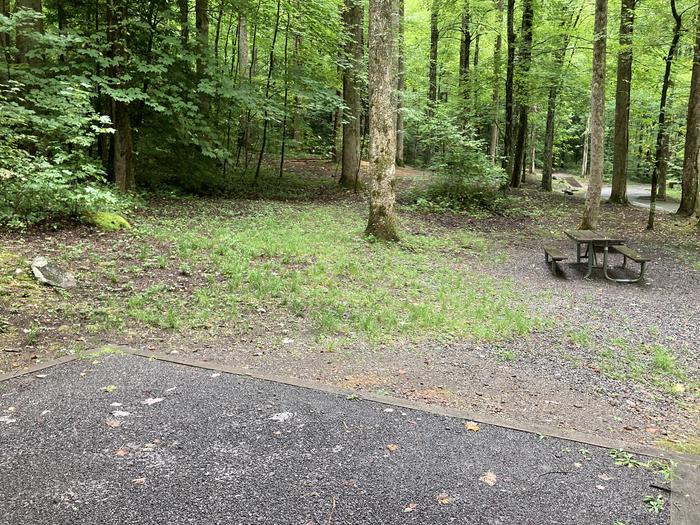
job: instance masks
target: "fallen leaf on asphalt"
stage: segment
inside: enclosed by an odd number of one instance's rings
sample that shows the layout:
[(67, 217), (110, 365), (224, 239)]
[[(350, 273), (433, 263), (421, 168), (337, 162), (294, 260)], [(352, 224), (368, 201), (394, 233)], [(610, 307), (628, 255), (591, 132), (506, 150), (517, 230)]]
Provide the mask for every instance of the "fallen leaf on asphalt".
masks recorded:
[(613, 478), (605, 473), (598, 475), (598, 478), (604, 481), (608, 481), (612, 479), (614, 479)]
[(115, 407), (121, 407), (122, 405), (122, 403), (114, 402), (110, 404), (110, 406)]
[(6, 409), (6, 411), (11, 413), (16, 411), (16, 407), (12, 406)]
[(482, 482), (489, 486), (494, 486), (496, 483), (497, 479), (496, 475), (493, 472), (489, 471), (479, 478)]
[(123, 447), (121, 447), (115, 451), (114, 454), (115, 456), (120, 457), (124, 457), (128, 455), (129, 454), (129, 450)]
[(397, 444), (389, 444), (386, 446), (387, 450), (388, 450), (392, 453), (397, 451), (399, 447)]
[(149, 398), (141, 402), (142, 404), (147, 405), (152, 405), (160, 402), (163, 401), (163, 398)]
[(478, 432), (480, 429), (480, 425), (475, 422), (471, 421), (467, 421), (464, 425), (467, 431), (474, 432)]
[(144, 478), (137, 478), (132, 480), (133, 483), (139, 485), (144, 485), (146, 481), (146, 479)]
[(577, 462), (573, 464), (575, 468), (579, 468), (579, 469), (583, 467), (583, 464)]
[(415, 503), (409, 503), (403, 510), (404, 514), (405, 513), (413, 512), (417, 507), (417, 504)]
[(218, 373), (214, 373), (210, 375), (212, 376), (210, 377), (214, 378), (218, 377), (222, 374)]
[(109, 417), (105, 422), (106, 425), (111, 428), (117, 428), (121, 425), (121, 421), (118, 420), (112, 417)]
[(103, 387), (102, 390), (107, 393), (110, 393), (115, 391), (116, 389), (117, 391), (117, 386), (115, 385), (110, 385)]
[(444, 505), (450, 504), (453, 500), (447, 493), (441, 493), (436, 496), (436, 498), (439, 504)]
[(294, 415), (294, 413), (286, 411), (274, 414), (267, 419), (274, 421), (281, 423), (283, 423), (292, 419)]
[(13, 419), (9, 416), (0, 416), (0, 422), (2, 422), (8, 424), (15, 423), (17, 419)]
[(605, 487), (602, 485), (596, 485), (596, 488), (600, 490), (605, 490)]
[(47, 374), (37, 374), (35, 377), (42, 379), (47, 377)]
[(112, 415), (116, 417), (126, 417), (130, 415), (131, 415), (130, 412), (118, 410), (116, 410), (112, 412)]

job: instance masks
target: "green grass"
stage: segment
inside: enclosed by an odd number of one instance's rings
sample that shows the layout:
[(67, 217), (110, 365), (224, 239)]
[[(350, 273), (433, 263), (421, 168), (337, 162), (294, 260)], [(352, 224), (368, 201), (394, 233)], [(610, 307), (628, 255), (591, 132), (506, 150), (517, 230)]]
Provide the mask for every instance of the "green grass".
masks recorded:
[[(670, 349), (660, 345), (630, 345), (623, 339), (614, 339), (610, 345), (598, 354), (598, 365), (602, 373), (613, 379), (654, 385), (669, 393), (677, 394), (687, 390), (692, 393), (697, 392), (700, 386), (697, 382), (692, 380), (678, 362), (677, 358)], [(679, 391), (679, 384), (684, 388)]]
[[(529, 332), (542, 324), (530, 313), (512, 284), (471, 270), (470, 259), (478, 258), (487, 248), (485, 240), (460, 230), (445, 230), (429, 235), (405, 234), (401, 243), (372, 242), (362, 234), (365, 217), (356, 208), (345, 205), (314, 205), (294, 206), (260, 201), (252, 214), (228, 214), (223, 203), (202, 203), (189, 207), (187, 215), (152, 219), (138, 226), (134, 233), (144, 245), (153, 240), (170, 245), (173, 261), (167, 263), (164, 255), (156, 257), (154, 267), (187, 273), (199, 282), (195, 291), (187, 295), (174, 293), (166, 283), (155, 284), (133, 294), (124, 307), (115, 299), (91, 317), (114, 327), (126, 326), (129, 320), (164, 329), (195, 328), (228, 321), (236, 322), (242, 313), (273, 316), (276, 311), (308, 319), (319, 334), (382, 341), (395, 338), (456, 337), (490, 341)], [(145, 263), (152, 254), (146, 247), (141, 254)]]

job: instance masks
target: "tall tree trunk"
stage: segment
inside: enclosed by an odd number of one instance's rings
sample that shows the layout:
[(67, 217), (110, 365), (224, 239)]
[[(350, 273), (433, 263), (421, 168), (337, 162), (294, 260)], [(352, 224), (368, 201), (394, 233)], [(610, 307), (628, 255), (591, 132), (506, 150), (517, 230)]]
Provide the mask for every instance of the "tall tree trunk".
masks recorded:
[(531, 176), (534, 174), (536, 166), (535, 167), (536, 151), (536, 131), (535, 127), (534, 122), (531, 122), (530, 127), (530, 136), (529, 140), (530, 152), (528, 167), (528, 172)]
[(629, 141), (629, 121), (633, 55), (633, 34), (636, 0), (622, 0), (619, 37), (620, 51), (618, 55), (615, 112), (614, 150), (613, 163), (613, 175), (610, 201), (622, 204), (627, 203), (626, 189), (627, 181), (627, 172)]
[(287, 21), (285, 30), (284, 53), (284, 115), (282, 125), (281, 150), (280, 156), (279, 177), (283, 176), (286, 146), (288, 113), (289, 83), (289, 70), (288, 47), (291, 22), (291, 14), (287, 11)]
[(519, 71), (518, 96), (520, 100), (519, 107), (519, 116), (517, 128), (517, 136), (514, 151), (514, 161), (511, 179), (511, 187), (515, 188), (519, 187), (522, 179), (521, 174), (524, 164), (526, 138), (528, 130), (529, 99), (528, 78), (531, 63), (532, 45), (532, 38), (533, 10), (532, 0), (523, 0), (523, 9), (521, 33), (521, 43), (519, 61), (520, 66)]
[[(34, 44), (33, 37), (29, 33), (39, 33), (43, 32), (43, 19), (37, 18), (32, 21), (23, 23), (17, 26), (16, 33), (17, 63), (28, 63), (27, 54), (32, 48)], [(15, 12), (23, 10), (32, 10), (40, 14), (42, 13), (42, 0), (17, 0), (15, 3)]]
[(607, 0), (595, 0), (595, 11), (592, 72), (591, 103), (591, 169), (584, 211), (580, 229), (595, 229), (598, 224), (598, 219), (604, 167), (605, 97), (605, 76), (607, 25)]
[(221, 26), (223, 17), (224, 7), (224, 0), (220, 0), (218, 13), (217, 16), (215, 30), (214, 49), (214, 53), (215, 61), (218, 67), (219, 57), (219, 43), (221, 32)]
[(189, 0), (178, 0), (179, 13), (180, 31), (180, 39), (183, 46), (187, 46), (189, 39)]
[(690, 216), (696, 213), (700, 214), (699, 180), (700, 131), (700, 6), (699, 6), (696, 20), (694, 57), (686, 126), (682, 180), (682, 196), (678, 214), (684, 216)]
[(396, 138), (397, 142), (396, 149), (396, 163), (399, 167), (404, 165), (404, 106), (405, 84), (405, 7), (405, 0), (398, 0), (399, 7), (398, 22), (399, 37), (398, 41), (397, 84), (397, 106), (396, 129)]
[(345, 46), (345, 52), (348, 65), (343, 71), (343, 97), (347, 112), (343, 120), (342, 167), (341, 171), (340, 184), (347, 188), (352, 188), (360, 167), (361, 143), (361, 118), (362, 109), (361, 88), (360, 84), (362, 76), (363, 52), (363, 14), (364, 8), (361, 0), (345, 0), (345, 7), (343, 13), (343, 22), (349, 37)]
[(459, 75), (459, 84), (462, 95), (466, 98), (469, 92), (467, 85), (469, 72), (472, 37), (470, 26), (469, 1), (465, 0), (461, 19), (460, 44)]
[(507, 7), (507, 60), (505, 94), (505, 118), (504, 141), (504, 161), (506, 172), (512, 177), (513, 159), (514, 119), (513, 87), (514, 79), (515, 57), (515, 41), (514, 20), (515, 0), (508, 0)]
[[(249, 70), (249, 56), (248, 37), (247, 22), (244, 14), (239, 15), (237, 34), (238, 46), (237, 53), (238, 57), (237, 64), (237, 72), (238, 84), (241, 85), (244, 78), (248, 78)], [(241, 152), (246, 152), (248, 148), (249, 138), (249, 130), (248, 111), (242, 111), (239, 116), (239, 121), (238, 128), (236, 164), (239, 165)]]
[(671, 82), (671, 74), (672, 62), (676, 54), (682, 27), (682, 20), (681, 16), (677, 11), (675, 0), (670, 0), (671, 4), (671, 8), (675, 23), (671, 45), (668, 54), (665, 59), (665, 68), (661, 95), (656, 144), (654, 164), (652, 172), (650, 208), (647, 229), (651, 230), (654, 226), (659, 175), (663, 161), (664, 153), (664, 143), (667, 139), (666, 118), (668, 93)]
[(277, 9), (273, 37), (270, 50), (269, 64), (265, 94), (265, 104), (263, 130), (260, 151), (257, 163), (254, 180), (257, 182), (260, 174), (262, 162), (264, 156), (267, 140), (267, 135), (269, 124), (269, 112), (268, 108), (270, 96), (270, 91), (274, 67), (274, 55), (275, 47), (279, 31), (279, 27), (281, 10), (281, 0), (277, 0)]
[(398, 230), (394, 210), (395, 194), (394, 189), (396, 133), (392, 92), (394, 88), (393, 58), (394, 36), (394, 27), (393, 0), (369, 0), (369, 77), (370, 133), (369, 160), (370, 192), (369, 218), (366, 233), (385, 240), (398, 240)]
[(430, 35), (431, 39), (430, 44), (428, 88), (428, 100), (429, 114), (433, 116), (437, 100), (438, 91), (437, 84), (438, 47), (439, 43), (438, 14), (438, 0), (433, 0), (431, 11), (431, 18)]
[(209, 5), (208, 0), (196, 0), (195, 5), (195, 9), (196, 27), (198, 43), (198, 57), (196, 63), (196, 72), (198, 77), (201, 78), (205, 75), (205, 62), (204, 62), (209, 42), (209, 12), (208, 14)]
[(561, 26), (564, 31), (561, 46), (555, 53), (554, 61), (555, 77), (549, 89), (543, 157), (543, 162), (541, 188), (547, 191), (552, 191), (553, 158), (554, 138), (554, 129), (555, 123), (557, 98), (561, 87), (563, 70), (570, 38), (570, 32), (577, 27), (583, 7), (583, 3), (575, 20), (571, 24), (571, 18), (562, 20)]
[[(112, 137), (111, 146), (112, 167), (116, 186), (120, 191), (125, 192), (131, 191), (135, 187), (133, 145), (130, 111), (130, 106), (125, 102), (112, 99), (111, 104), (112, 119), (115, 131)], [(110, 56), (116, 59), (124, 57), (125, 51), (123, 24), (127, 17), (127, 0), (108, 0), (106, 13), (107, 33), (107, 39), (110, 45)], [(110, 69), (110, 77), (119, 78), (123, 72), (119, 60)]]
[(496, 0), (496, 5), (499, 17), (498, 30), (494, 46), (494, 57), (493, 61), (494, 67), (493, 90), (492, 94), (493, 110), (493, 115), (491, 125), (491, 132), (489, 149), (492, 163), (496, 163), (498, 148), (499, 137), (498, 114), (498, 107), (500, 103), (501, 62), (501, 58), (502, 38), (501, 33), (503, 22), (503, 0)]

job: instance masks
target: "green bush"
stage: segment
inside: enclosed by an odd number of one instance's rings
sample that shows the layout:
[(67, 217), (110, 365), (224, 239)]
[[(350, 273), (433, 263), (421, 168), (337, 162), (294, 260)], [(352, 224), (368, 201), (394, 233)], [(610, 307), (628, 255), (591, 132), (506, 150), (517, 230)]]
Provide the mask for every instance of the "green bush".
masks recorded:
[(428, 185), (414, 190), (412, 197), (414, 208), (439, 213), (448, 211), (461, 212), (487, 211), (492, 212), (499, 212), (505, 207), (507, 200), (501, 190), (506, 182), (505, 171), (491, 163), (489, 158), (483, 153), (484, 147), (483, 142), (471, 138), (471, 130), (461, 128), (445, 114), (438, 114), (435, 118), (426, 120), (421, 131), (425, 138), (424, 147), (434, 152), (429, 169), (433, 172), (434, 176)]

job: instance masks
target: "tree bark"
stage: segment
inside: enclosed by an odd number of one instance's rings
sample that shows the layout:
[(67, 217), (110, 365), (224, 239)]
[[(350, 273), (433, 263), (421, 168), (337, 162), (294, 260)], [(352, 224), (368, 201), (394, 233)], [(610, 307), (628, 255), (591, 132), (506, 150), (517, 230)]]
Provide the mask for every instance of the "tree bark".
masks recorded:
[[(33, 37), (29, 33), (43, 33), (43, 19), (39, 18), (30, 22), (26, 22), (19, 25), (16, 30), (17, 63), (28, 63), (27, 54), (32, 48), (34, 44)], [(15, 13), (24, 10), (32, 10), (38, 13), (42, 13), (42, 0), (17, 0), (15, 4)]]
[(677, 12), (675, 0), (670, 0), (671, 4), (671, 8), (675, 23), (671, 45), (668, 53), (665, 59), (665, 68), (661, 95), (656, 142), (654, 165), (652, 170), (650, 211), (647, 225), (647, 229), (652, 230), (654, 225), (658, 187), (659, 174), (664, 157), (664, 143), (667, 139), (666, 118), (668, 93), (671, 82), (671, 73), (672, 63), (677, 51), (678, 45), (680, 38), (682, 26), (682, 20), (681, 15)]
[(398, 60), (397, 65), (398, 69), (397, 76), (397, 106), (396, 129), (396, 138), (397, 142), (396, 151), (396, 164), (399, 166), (404, 166), (404, 105), (405, 83), (405, 9), (404, 0), (398, 0), (399, 5), (398, 22), (399, 37), (398, 42)]
[(366, 234), (385, 240), (398, 240), (399, 235), (394, 212), (395, 192), (394, 188), (396, 139), (394, 111), (392, 97), (394, 82), (393, 64), (394, 30), (393, 0), (369, 0), (369, 77), (370, 135), (369, 158), (370, 194), (369, 216)]
[(691, 84), (686, 125), (686, 130), (682, 179), (682, 190), (681, 203), (677, 213), (682, 216), (691, 216), (695, 213), (700, 214), (699, 177), (700, 133), (700, 6), (699, 6), (696, 20), (694, 58), (693, 63)]
[(605, 100), (605, 76), (607, 25), (607, 0), (596, 0), (595, 5), (591, 98), (591, 169), (584, 211), (580, 229), (595, 229), (598, 224), (598, 219), (604, 167)]
[(505, 118), (504, 141), (504, 166), (509, 176), (512, 176), (514, 127), (513, 116), (514, 116), (513, 89), (515, 61), (515, 41), (514, 20), (515, 0), (508, 0), (507, 7), (507, 63), (506, 74), (505, 97)]
[(491, 124), (491, 132), (489, 149), (492, 163), (496, 164), (498, 149), (499, 136), (498, 115), (498, 107), (500, 103), (501, 62), (502, 37), (501, 33), (503, 22), (503, 0), (496, 0), (496, 5), (499, 17), (499, 21), (498, 30), (494, 46), (494, 57), (493, 61), (494, 67), (493, 90), (492, 94), (493, 110), (493, 116)]
[(519, 62), (520, 67), (518, 87), (519, 107), (519, 115), (514, 153), (513, 169), (511, 177), (511, 187), (518, 188), (522, 179), (521, 174), (524, 164), (526, 139), (528, 130), (529, 96), (528, 82), (527, 78), (530, 70), (532, 49), (532, 39), (533, 9), (532, 0), (524, 0), (521, 33), (521, 44)]
[(590, 114), (587, 118), (586, 127), (584, 132), (584, 136), (582, 158), (581, 177), (585, 179), (588, 175), (589, 147), (591, 142), (590, 135), (591, 117)]
[[(111, 146), (112, 167), (116, 186), (122, 192), (127, 192), (133, 190), (135, 186), (133, 144), (130, 110), (129, 104), (112, 98), (111, 103), (111, 110), (113, 123), (115, 131), (112, 137)], [(110, 45), (110, 55), (115, 58), (123, 57), (125, 53), (123, 22), (127, 17), (127, 0), (108, 0), (106, 13), (107, 33), (107, 39)], [(118, 78), (122, 73), (121, 67), (118, 63), (111, 67), (109, 73), (112, 78)]]
[(180, 31), (180, 39), (183, 46), (187, 46), (189, 39), (189, 4), (188, 0), (178, 0), (179, 13)]
[(198, 43), (198, 57), (196, 63), (196, 72), (198, 77), (201, 78), (205, 75), (205, 63), (204, 58), (208, 48), (209, 38), (209, 12), (208, 14), (209, 5), (208, 0), (196, 0), (195, 5), (195, 9), (196, 27)]
[(433, 0), (431, 11), (431, 36), (429, 62), (429, 77), (428, 100), (429, 114), (433, 116), (437, 100), (437, 93), (438, 95), (437, 82), (438, 48), (439, 42), (438, 15), (438, 0)]
[(614, 150), (613, 163), (613, 175), (610, 201), (622, 204), (627, 203), (626, 189), (629, 140), (629, 121), (633, 55), (633, 34), (636, 0), (622, 0), (621, 7), (619, 45), (620, 43), (620, 51), (618, 55), (615, 112)]
[(345, 46), (346, 59), (348, 64), (343, 71), (343, 97), (347, 112), (343, 119), (342, 167), (341, 171), (340, 184), (347, 188), (352, 188), (360, 167), (361, 129), (361, 114), (362, 110), (361, 89), (360, 85), (362, 74), (361, 70), (363, 61), (363, 4), (358, 0), (345, 0), (345, 7), (343, 11), (343, 22), (349, 37)]
[(470, 29), (469, 1), (465, 0), (461, 20), (460, 56), (459, 63), (459, 86), (465, 99), (468, 95), (468, 80), (472, 39), (472, 35)]

